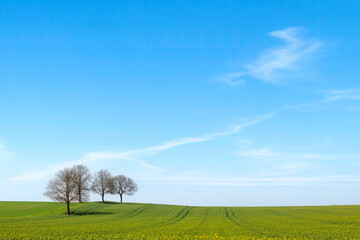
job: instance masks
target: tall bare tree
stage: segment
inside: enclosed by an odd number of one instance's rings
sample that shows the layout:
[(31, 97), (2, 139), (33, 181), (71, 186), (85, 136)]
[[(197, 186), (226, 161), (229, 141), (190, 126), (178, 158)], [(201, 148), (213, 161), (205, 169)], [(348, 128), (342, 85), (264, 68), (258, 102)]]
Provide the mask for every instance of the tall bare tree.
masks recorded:
[(44, 195), (50, 198), (55, 201), (61, 202), (65, 202), (67, 206), (67, 214), (70, 215), (70, 202), (74, 201), (76, 198), (76, 186), (73, 180), (74, 180), (74, 172), (71, 168), (66, 168), (56, 173), (55, 177), (48, 182)]
[(123, 175), (118, 175), (113, 178), (114, 190), (113, 192), (119, 194), (120, 198), (120, 203), (124, 202), (123, 201), (123, 194), (128, 195), (134, 195), (135, 192), (137, 192), (138, 188), (136, 183), (130, 178)]
[(79, 202), (85, 202), (89, 200), (89, 192), (90, 188), (91, 174), (90, 175), (89, 170), (86, 166), (82, 165), (75, 165), (72, 169), (74, 172), (74, 182), (76, 186), (76, 194), (77, 192), (76, 200)]
[(114, 188), (113, 181), (111, 174), (106, 170), (101, 170), (94, 174), (91, 190), (92, 188), (92, 191), (102, 196), (102, 203), (104, 203), (104, 198), (105, 194), (111, 194), (114, 192)]

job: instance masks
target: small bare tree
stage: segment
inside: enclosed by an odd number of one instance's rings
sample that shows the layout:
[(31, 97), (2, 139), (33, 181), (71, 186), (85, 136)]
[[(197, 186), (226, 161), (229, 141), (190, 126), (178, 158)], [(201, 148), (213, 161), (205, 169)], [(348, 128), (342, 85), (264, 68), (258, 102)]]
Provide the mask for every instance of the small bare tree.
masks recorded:
[(76, 186), (73, 180), (74, 180), (74, 172), (71, 168), (66, 168), (56, 173), (55, 177), (48, 182), (44, 195), (50, 198), (55, 201), (61, 202), (65, 202), (67, 206), (67, 214), (70, 215), (70, 202), (74, 201), (76, 198)]
[(101, 170), (94, 174), (93, 180), (92, 187), (91, 186), (92, 191), (102, 196), (102, 203), (104, 203), (104, 198), (105, 194), (112, 194), (114, 190), (113, 182), (111, 174), (106, 170)]
[(74, 172), (74, 182), (76, 186), (76, 195), (77, 193), (76, 200), (79, 202), (85, 202), (89, 200), (89, 192), (90, 188), (91, 174), (90, 175), (89, 170), (86, 166), (82, 165), (75, 165), (72, 169)]
[(119, 175), (113, 178), (114, 189), (114, 193), (115, 193), (119, 194), (120, 198), (120, 203), (124, 202), (123, 201), (123, 194), (128, 195), (134, 195), (135, 192), (137, 192), (138, 188), (136, 183), (130, 178), (123, 175)]

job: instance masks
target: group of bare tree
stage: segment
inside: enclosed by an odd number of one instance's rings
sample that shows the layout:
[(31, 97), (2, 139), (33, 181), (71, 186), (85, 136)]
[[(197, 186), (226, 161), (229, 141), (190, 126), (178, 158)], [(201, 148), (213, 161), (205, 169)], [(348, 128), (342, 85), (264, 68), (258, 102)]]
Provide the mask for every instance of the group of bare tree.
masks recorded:
[(101, 170), (91, 175), (88, 168), (83, 165), (76, 165), (71, 168), (66, 168), (56, 173), (55, 177), (48, 182), (44, 195), (55, 201), (61, 202), (65, 202), (67, 206), (67, 214), (70, 215), (70, 202), (76, 201), (81, 202), (85, 202), (89, 200), (89, 195), (90, 191), (101, 195), (102, 203), (105, 203), (105, 194), (118, 194), (120, 197), (120, 204), (123, 200), (123, 195), (133, 195), (138, 189), (137, 184), (130, 178), (123, 175), (113, 176), (106, 170)]
[(123, 195), (133, 195), (138, 189), (137, 184), (130, 178), (123, 175), (120, 175), (113, 177), (111, 175), (107, 170), (101, 170), (94, 174), (94, 178), (91, 187), (92, 191), (100, 195), (102, 199), (102, 203), (104, 203), (104, 198), (105, 194), (118, 194), (120, 197), (120, 203), (122, 203), (123, 199)]

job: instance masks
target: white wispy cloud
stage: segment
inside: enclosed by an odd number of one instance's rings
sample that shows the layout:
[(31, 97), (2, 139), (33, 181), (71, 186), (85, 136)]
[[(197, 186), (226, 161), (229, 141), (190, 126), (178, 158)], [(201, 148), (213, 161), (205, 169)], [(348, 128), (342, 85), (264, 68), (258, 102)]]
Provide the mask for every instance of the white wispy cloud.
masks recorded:
[(232, 129), (228, 131), (221, 132), (210, 134), (200, 137), (187, 138), (179, 139), (163, 143), (163, 144), (147, 147), (133, 150), (118, 152), (111, 152), (107, 151), (101, 152), (93, 152), (87, 153), (81, 158), (77, 160), (64, 162), (57, 164), (50, 165), (45, 168), (41, 170), (25, 173), (18, 176), (12, 178), (12, 180), (37, 180), (46, 178), (52, 174), (63, 168), (72, 166), (78, 164), (90, 164), (95, 163), (100, 161), (119, 160), (128, 160), (132, 161), (136, 163), (140, 166), (150, 169), (156, 170), (165, 171), (166, 169), (150, 164), (142, 160), (139, 160), (139, 158), (143, 158), (149, 156), (156, 155), (164, 151), (172, 149), (183, 145), (208, 141), (221, 137), (234, 134), (239, 132), (243, 129), (264, 120), (272, 117), (272, 114), (267, 114), (267, 115), (256, 117), (250, 120), (236, 126)]
[(278, 83), (283, 77), (288, 77), (289, 73), (300, 70), (300, 63), (305, 60), (311, 57), (323, 44), (322, 42), (309, 39), (301, 38), (302, 29), (298, 27), (292, 27), (271, 32), (270, 36), (277, 38), (286, 42), (280, 47), (269, 49), (255, 61), (252, 63), (245, 65), (243, 71), (231, 72), (217, 79), (230, 85), (237, 85), (245, 82), (249, 78), (255, 78), (270, 83)]
[(246, 80), (242, 78), (247, 75), (247, 72), (232, 72), (230, 73), (229, 73), (216, 79), (217, 80), (221, 82), (226, 83), (226, 84), (234, 86), (246, 83)]
[(151, 155), (155, 155), (161, 152), (183, 145), (187, 144), (208, 141), (213, 139), (209, 137), (199, 137), (197, 138), (188, 138), (180, 139), (164, 143), (159, 145), (143, 148), (121, 152), (93, 152), (85, 154), (81, 161), (87, 163), (85, 162), (90, 162), (102, 160), (106, 160), (129, 159), (133, 159), (138, 157), (142, 157)]
[(235, 153), (236, 156), (241, 157), (248, 158), (267, 159), (278, 159), (282, 154), (273, 150), (269, 148), (262, 148), (258, 149), (253, 149), (240, 151)]
[(297, 109), (302, 108), (317, 107), (322, 106), (329, 103), (341, 101), (359, 101), (360, 99), (360, 90), (358, 89), (335, 89), (331, 90), (323, 91), (321, 93), (322, 97), (320, 100), (309, 102), (291, 105), (287, 105), (283, 107), (286, 109)]
[(254, 177), (232, 178), (196, 178), (192, 177), (178, 178), (167, 177), (159, 178), (137, 178), (138, 181), (142, 181), (142, 184), (167, 185), (194, 185), (217, 186), (284, 186), (307, 185), (360, 185), (360, 178), (357, 176), (326, 176), (322, 177)]
[(129, 160), (143, 167), (154, 170), (161, 171), (166, 171), (166, 169), (149, 164), (142, 160), (132, 158), (123, 156), (118, 157), (118, 153), (100, 152), (95, 153), (90, 153), (86, 154), (81, 158), (77, 160), (71, 161), (66, 161), (61, 163), (48, 165), (43, 169), (38, 170), (25, 173), (11, 178), (11, 180), (16, 181), (27, 181), (40, 180), (45, 179), (52, 175), (61, 169), (65, 168), (69, 168), (75, 165), (83, 164), (86, 165), (95, 163), (99, 161), (114, 160)]
[(296, 161), (309, 160), (331, 160), (358, 159), (359, 157), (339, 155), (322, 154), (318, 154), (306, 152), (289, 152), (291, 153), (276, 151), (270, 148), (264, 148), (245, 150), (239, 151), (234, 153), (234, 155), (243, 158), (262, 160), (282, 160), (291, 161), (298, 160)]
[(331, 101), (350, 100), (354, 100), (359, 101), (360, 99), (360, 91), (357, 89), (345, 89), (340, 90), (333, 90), (327, 91), (325, 97), (324, 96), (324, 101), (331, 102)]
[(359, 161), (360, 156), (352, 155), (321, 154), (317, 153), (296, 151), (277, 151), (273, 149), (268, 147), (263, 148), (249, 149), (238, 151), (233, 153), (233, 155), (239, 157), (241, 161), (251, 162), (265, 166), (265, 170), (261, 170), (261, 168), (255, 172), (255, 175), (264, 177), (273, 176), (292, 175), (300, 173), (308, 170), (313, 171), (316, 169), (324, 169), (329, 163), (329, 161), (334, 161), (339, 162), (348, 161), (350, 162), (355, 161)]
[(247, 121), (242, 124), (236, 125), (232, 130), (207, 135), (204, 137), (209, 139), (209, 140), (220, 137), (228, 135), (231, 135), (239, 132), (243, 129), (253, 125), (259, 122), (272, 118), (274, 114), (273, 113), (269, 113), (269, 114), (264, 115), (253, 118), (252, 119)]
[(326, 171), (331, 164), (336, 163), (346, 163), (351, 164), (360, 160), (360, 155), (332, 154), (327, 154), (307, 152), (291, 151), (277, 151), (268, 147), (263, 147), (265, 148), (251, 149), (235, 152), (234, 155), (239, 157), (241, 161), (244, 161), (248, 163), (254, 163), (260, 166), (262, 166), (253, 173), (246, 177), (265, 177), (294, 176), (298, 176), (303, 173), (318, 172)]
[(326, 102), (324, 100), (320, 100), (318, 101), (308, 102), (296, 104), (288, 105), (286, 105), (282, 108), (287, 109), (297, 109), (313, 107), (320, 105)]
[(274, 169), (275, 170), (270, 172), (264, 173), (262, 173), (262, 176), (275, 176), (288, 175), (292, 175), (297, 173), (302, 170), (304, 170), (310, 167), (313, 167), (313, 165), (306, 163), (292, 163), (294, 164), (289, 164), (281, 166), (278, 167)]

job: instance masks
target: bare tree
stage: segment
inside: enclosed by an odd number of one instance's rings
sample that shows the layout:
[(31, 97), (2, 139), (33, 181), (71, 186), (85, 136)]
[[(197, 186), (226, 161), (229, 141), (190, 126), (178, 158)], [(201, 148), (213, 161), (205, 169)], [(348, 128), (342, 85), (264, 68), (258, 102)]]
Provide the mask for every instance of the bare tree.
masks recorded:
[(134, 195), (134, 194), (138, 189), (137, 184), (130, 178), (123, 175), (119, 175), (113, 178), (114, 189), (114, 193), (115, 193), (119, 194), (120, 198), (120, 203), (124, 202), (123, 201), (123, 194), (128, 195)]
[(109, 193), (112, 194), (114, 190), (113, 182), (111, 174), (106, 170), (101, 170), (94, 174), (94, 176), (92, 186), (91, 188), (93, 192), (97, 193), (97, 194), (101, 195), (102, 199), (102, 203), (104, 203), (104, 198), (105, 194)]
[(76, 199), (76, 186), (73, 180), (74, 178), (74, 172), (71, 168), (66, 168), (56, 173), (55, 177), (48, 182), (44, 195), (50, 198), (55, 201), (61, 202), (65, 202), (67, 206), (67, 214), (70, 215), (70, 202)]
[(76, 186), (76, 195), (77, 193), (76, 200), (79, 202), (85, 202), (89, 200), (89, 192), (90, 188), (91, 174), (90, 175), (89, 170), (86, 166), (82, 165), (75, 165), (72, 169), (74, 172), (74, 182)]

